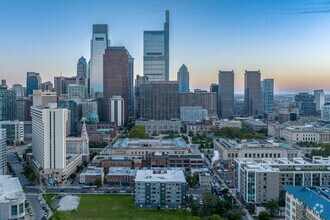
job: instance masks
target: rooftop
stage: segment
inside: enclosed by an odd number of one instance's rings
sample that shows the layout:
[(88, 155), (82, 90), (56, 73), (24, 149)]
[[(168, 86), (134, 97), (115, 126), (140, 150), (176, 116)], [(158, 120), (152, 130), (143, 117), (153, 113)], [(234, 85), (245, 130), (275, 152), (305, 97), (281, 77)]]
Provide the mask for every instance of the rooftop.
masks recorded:
[(306, 205), (312, 210), (314, 210), (314, 212), (318, 214), (325, 219), (330, 219), (330, 187), (315, 187), (295, 186), (285, 186), (284, 189), (302, 202)]
[(24, 195), (23, 190), (20, 183), (18, 178), (17, 177), (13, 177), (10, 175), (0, 175), (0, 203), (8, 202), (8, 200), (17, 198), (25, 196)]
[(131, 176), (135, 176), (137, 172), (137, 170), (129, 168), (130, 167), (110, 167), (109, 169), (109, 173), (106, 175), (111, 176), (115, 175), (117, 176), (119, 175), (128, 176), (126, 175)]
[(138, 170), (136, 176), (135, 181), (138, 182), (177, 182), (186, 183), (185, 177), (183, 171), (181, 170), (175, 170), (163, 169), (161, 170)]
[(137, 140), (139, 139), (132, 139), (124, 138), (126, 139), (121, 139), (117, 140), (113, 147), (119, 147), (117, 148), (127, 147), (132, 148), (143, 147), (148, 148), (153, 147), (172, 148), (188, 148), (187, 144), (186, 143), (183, 139), (179, 138), (175, 138), (171, 140), (167, 140), (145, 139)]
[(103, 167), (101, 167), (89, 166), (85, 171), (80, 174), (82, 175), (103, 175)]

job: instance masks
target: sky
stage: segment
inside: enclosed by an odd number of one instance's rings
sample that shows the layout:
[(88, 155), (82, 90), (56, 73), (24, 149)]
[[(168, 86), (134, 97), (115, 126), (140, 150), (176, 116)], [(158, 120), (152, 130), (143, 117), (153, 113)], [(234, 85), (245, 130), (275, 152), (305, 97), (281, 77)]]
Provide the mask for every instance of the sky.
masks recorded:
[(43, 81), (53, 81), (53, 76), (75, 76), (77, 60), (83, 55), (88, 61), (90, 57), (90, 42), (93, 24), (108, 24), (111, 46), (125, 46), (135, 60), (135, 74), (143, 75), (143, 30), (162, 30), (165, 19), (165, 10), (170, 10), (170, 80), (176, 80), (178, 70), (182, 64), (186, 65), (190, 73), (190, 89), (198, 88), (209, 89), (210, 83), (218, 83), (218, 70), (235, 70), (235, 93), (244, 92), (244, 70), (260, 70), (263, 78), (275, 78), (275, 93), (293, 93), (301, 91), (311, 92), (315, 89), (324, 89), (330, 93), (330, 1), (324, 0), (135, 0), (31, 0), (0, 0), (0, 79), (6, 79), (9, 86), (16, 83), (20, 83), (25, 86), (26, 72), (31, 71), (40, 72)]

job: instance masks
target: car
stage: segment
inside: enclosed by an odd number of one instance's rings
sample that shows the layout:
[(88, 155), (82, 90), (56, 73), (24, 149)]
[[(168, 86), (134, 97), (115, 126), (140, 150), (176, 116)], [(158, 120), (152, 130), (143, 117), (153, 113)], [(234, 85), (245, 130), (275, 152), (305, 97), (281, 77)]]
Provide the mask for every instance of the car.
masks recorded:
[(30, 212), (29, 215), (32, 216), (33, 216), (33, 212)]
[(44, 213), (44, 217), (48, 217), (48, 214), (46, 213)]

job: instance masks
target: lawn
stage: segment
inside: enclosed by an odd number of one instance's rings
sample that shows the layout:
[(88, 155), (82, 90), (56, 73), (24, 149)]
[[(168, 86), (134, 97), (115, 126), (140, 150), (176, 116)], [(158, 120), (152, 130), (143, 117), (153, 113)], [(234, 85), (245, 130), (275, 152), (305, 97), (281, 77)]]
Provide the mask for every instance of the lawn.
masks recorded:
[[(77, 211), (63, 212), (57, 212), (55, 216), (51, 219), (59, 219), (63, 220), (68, 219), (77, 219), (81, 220), (81, 219), (118, 220), (156, 220), (191, 220), (192, 218), (189, 212), (185, 211), (169, 210), (135, 210), (133, 203), (133, 196), (119, 195), (81, 195), (80, 204)], [(47, 195), (45, 199), (49, 202), (53, 195)]]

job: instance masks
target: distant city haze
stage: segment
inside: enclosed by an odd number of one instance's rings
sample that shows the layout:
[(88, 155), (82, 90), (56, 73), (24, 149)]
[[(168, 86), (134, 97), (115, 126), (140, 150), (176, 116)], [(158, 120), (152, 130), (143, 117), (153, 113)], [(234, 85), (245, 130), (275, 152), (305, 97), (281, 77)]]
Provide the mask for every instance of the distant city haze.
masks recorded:
[(39, 72), (43, 81), (53, 81), (54, 76), (76, 76), (77, 61), (82, 56), (89, 60), (93, 24), (107, 24), (111, 46), (124, 46), (134, 58), (135, 74), (143, 75), (143, 32), (150, 30), (163, 30), (165, 9), (170, 11), (169, 58), (170, 66), (169, 70), (170, 80), (175, 80), (180, 67), (185, 64), (190, 72), (190, 89), (198, 88), (208, 89), (211, 83), (218, 83), (218, 71), (235, 71), (235, 93), (243, 93), (245, 70), (261, 72), (261, 79), (275, 78), (275, 93), (293, 93), (299, 91), (312, 91), (317, 88), (330, 92), (330, 2), (322, 0), (309, 1), (305, 0), (262, 0), (179, 0), (160, 1), (148, 0), (131, 0), (113, 1), (103, 0), (75, 1), (59, 0), (55, 1), (15, 0), (13, 1), (0, 1), (0, 78), (5, 79), (10, 87), (17, 82), (25, 86), (27, 72)]

